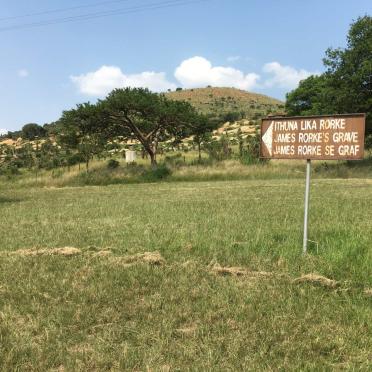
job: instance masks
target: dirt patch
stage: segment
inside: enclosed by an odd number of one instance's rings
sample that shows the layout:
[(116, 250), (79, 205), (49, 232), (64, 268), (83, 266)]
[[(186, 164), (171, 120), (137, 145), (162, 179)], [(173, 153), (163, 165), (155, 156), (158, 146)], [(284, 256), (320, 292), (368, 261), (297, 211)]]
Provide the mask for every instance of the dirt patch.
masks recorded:
[(364, 294), (370, 297), (372, 297), (372, 288), (365, 288), (364, 290)]
[(295, 279), (294, 279), (293, 283), (307, 283), (321, 286), (329, 288), (335, 288), (339, 286), (339, 283), (336, 281), (320, 275), (311, 273), (312, 274), (307, 274)]
[(76, 255), (81, 253), (81, 250), (77, 248), (71, 247), (63, 247), (63, 248), (41, 249), (23, 249), (10, 253), (12, 254), (22, 256), (34, 256), (51, 255), (72, 256)]
[(253, 278), (259, 278), (266, 277), (268, 278), (273, 276), (273, 273), (261, 271), (251, 271), (244, 268), (238, 267), (223, 267), (218, 264), (216, 264), (209, 270), (213, 273), (217, 275), (226, 276), (245, 276)]

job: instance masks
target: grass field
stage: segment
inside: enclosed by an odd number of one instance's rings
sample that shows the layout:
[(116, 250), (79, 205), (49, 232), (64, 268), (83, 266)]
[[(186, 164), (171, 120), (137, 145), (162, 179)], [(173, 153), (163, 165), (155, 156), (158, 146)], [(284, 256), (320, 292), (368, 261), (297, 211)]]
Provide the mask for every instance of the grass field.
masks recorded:
[[(201, 371), (230, 370), (370, 370), (372, 366), (372, 296), (372, 222), (372, 181), (368, 179), (313, 179), (311, 192), (310, 253), (306, 258), (301, 255), (304, 180), (288, 178), (205, 182), (173, 182), (60, 188), (23, 186), (11, 190), (8, 183), (1, 184), (0, 209), (1, 214), (0, 293), (0, 365), (3, 370), (66, 370)], [(309, 272), (325, 276), (335, 282), (299, 281), (294, 280)], [(79, 250), (53, 251), (62, 247), (73, 247)], [(138, 255), (145, 252), (160, 252), (154, 256)]]

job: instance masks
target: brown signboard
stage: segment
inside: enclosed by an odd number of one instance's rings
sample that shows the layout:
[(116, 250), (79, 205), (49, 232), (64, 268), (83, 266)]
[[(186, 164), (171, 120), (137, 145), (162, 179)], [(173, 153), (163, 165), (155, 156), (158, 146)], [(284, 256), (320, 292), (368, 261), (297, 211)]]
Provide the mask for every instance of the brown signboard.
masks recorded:
[(261, 126), (261, 143), (260, 154), (262, 158), (283, 159), (302, 159), (325, 160), (352, 160), (363, 159), (364, 155), (365, 114), (347, 114), (343, 115), (312, 116), (304, 117), (274, 117), (263, 119)]

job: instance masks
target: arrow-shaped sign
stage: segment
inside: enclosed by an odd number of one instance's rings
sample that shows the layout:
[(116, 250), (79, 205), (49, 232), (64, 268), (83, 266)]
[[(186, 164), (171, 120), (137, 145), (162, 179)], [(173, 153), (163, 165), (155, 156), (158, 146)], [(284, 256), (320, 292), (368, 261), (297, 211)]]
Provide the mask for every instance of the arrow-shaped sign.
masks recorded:
[(262, 140), (266, 147), (271, 157), (272, 155), (272, 144), (273, 128), (274, 122), (272, 121), (269, 127), (265, 133), (262, 138)]

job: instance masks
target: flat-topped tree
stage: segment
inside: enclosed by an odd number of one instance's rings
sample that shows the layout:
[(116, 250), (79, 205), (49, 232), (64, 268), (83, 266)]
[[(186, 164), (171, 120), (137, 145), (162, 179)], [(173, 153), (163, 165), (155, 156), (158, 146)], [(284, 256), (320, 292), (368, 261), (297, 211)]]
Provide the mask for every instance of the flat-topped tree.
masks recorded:
[(156, 155), (159, 142), (174, 140), (176, 141), (191, 135), (203, 125), (203, 121), (192, 106), (188, 102), (173, 101), (168, 99), (163, 95), (150, 92), (148, 89), (138, 88), (127, 88), (123, 89), (117, 89), (110, 93), (106, 99), (98, 103), (106, 117), (108, 117), (108, 125), (111, 136), (121, 136), (130, 139), (135, 139), (139, 141), (145, 150), (150, 155), (152, 165), (156, 165)]

